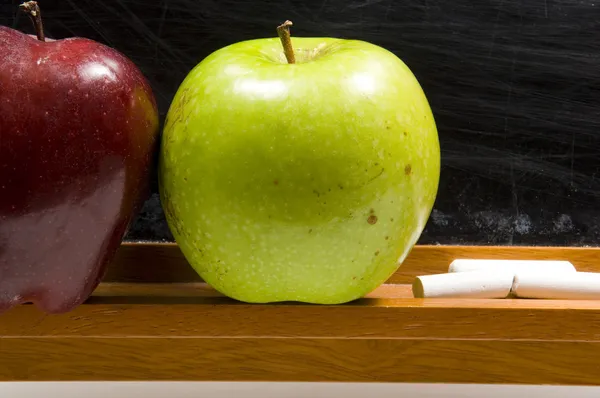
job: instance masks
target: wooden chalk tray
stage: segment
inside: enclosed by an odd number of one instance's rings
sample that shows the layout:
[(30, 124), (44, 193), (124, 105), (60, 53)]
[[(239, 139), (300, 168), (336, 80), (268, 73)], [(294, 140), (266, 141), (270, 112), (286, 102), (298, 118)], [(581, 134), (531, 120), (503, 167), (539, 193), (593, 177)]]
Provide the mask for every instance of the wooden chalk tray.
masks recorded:
[(410, 286), (415, 276), (446, 272), (451, 261), (457, 258), (542, 259), (571, 261), (579, 271), (600, 272), (600, 248), (425, 246), (416, 246), (400, 269), (380, 288), (363, 299), (346, 305), (330, 306), (291, 304), (248, 305), (223, 297), (201, 281), (188, 264), (175, 244), (149, 244), (125, 243), (120, 249), (103, 282), (89, 301), (70, 313), (59, 315), (44, 315), (31, 305), (19, 306), (0, 317), (0, 381), (304, 381), (472, 383), (600, 385), (600, 301), (433, 299), (413, 299)]

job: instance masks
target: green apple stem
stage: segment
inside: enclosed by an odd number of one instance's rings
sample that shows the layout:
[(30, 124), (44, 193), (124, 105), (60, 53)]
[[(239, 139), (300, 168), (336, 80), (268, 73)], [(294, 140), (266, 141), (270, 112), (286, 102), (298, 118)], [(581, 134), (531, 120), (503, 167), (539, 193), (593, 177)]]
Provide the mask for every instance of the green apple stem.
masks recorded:
[(44, 42), (45, 38), (42, 20), (40, 7), (36, 1), (28, 1), (23, 3), (19, 6), (20, 10), (26, 13), (30, 18), (33, 24), (38, 40)]
[(293, 25), (292, 21), (286, 20), (284, 23), (277, 27), (277, 32), (282, 44), (284, 51), (285, 56), (289, 64), (295, 64), (295, 56), (294, 51), (292, 45), (290, 32), (289, 27)]

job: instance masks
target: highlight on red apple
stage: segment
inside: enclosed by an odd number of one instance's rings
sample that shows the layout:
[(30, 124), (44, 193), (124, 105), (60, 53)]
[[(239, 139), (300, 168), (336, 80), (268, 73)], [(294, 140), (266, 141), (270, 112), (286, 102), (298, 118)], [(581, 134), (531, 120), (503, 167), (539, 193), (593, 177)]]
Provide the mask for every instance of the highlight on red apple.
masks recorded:
[(131, 60), (114, 49), (89, 39), (76, 37), (49, 41), (44, 36), (41, 9), (35, 1), (21, 4), (21, 9), (32, 19), (36, 32), (35, 36), (0, 25), (0, 160), (0, 313), (20, 303), (32, 302), (45, 312), (54, 313), (69, 311), (87, 299), (101, 279), (108, 262), (112, 259), (136, 213), (147, 196), (154, 155), (158, 142), (159, 127), (157, 106), (151, 88), (142, 73)]

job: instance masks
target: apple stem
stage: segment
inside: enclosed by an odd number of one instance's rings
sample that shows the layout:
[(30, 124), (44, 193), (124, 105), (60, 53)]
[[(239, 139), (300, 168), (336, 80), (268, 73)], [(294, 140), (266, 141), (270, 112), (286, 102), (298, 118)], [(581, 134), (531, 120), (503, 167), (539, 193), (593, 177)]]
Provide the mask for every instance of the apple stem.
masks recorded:
[(293, 25), (292, 21), (286, 20), (284, 23), (277, 27), (277, 32), (282, 44), (284, 51), (285, 56), (289, 64), (295, 64), (295, 56), (294, 51), (292, 45), (290, 32), (289, 27)]
[(38, 40), (44, 42), (45, 38), (42, 20), (40, 7), (36, 1), (28, 1), (23, 3), (19, 5), (20, 10), (26, 13), (30, 18), (33, 24)]

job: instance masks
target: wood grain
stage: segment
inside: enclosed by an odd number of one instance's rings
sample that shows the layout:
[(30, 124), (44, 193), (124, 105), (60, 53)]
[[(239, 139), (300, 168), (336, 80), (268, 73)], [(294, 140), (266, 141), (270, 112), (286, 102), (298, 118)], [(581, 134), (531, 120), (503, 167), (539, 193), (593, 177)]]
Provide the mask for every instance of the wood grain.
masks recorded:
[(409, 284), (416, 275), (445, 272), (454, 258), (554, 259), (572, 261), (580, 271), (599, 271), (600, 250), (586, 248), (417, 246), (399, 270), (387, 283), (361, 300), (338, 306), (324, 306), (289, 303), (250, 305), (224, 297), (198, 278), (174, 244), (124, 244), (105, 279), (88, 302), (68, 314), (46, 316), (30, 305), (19, 306), (0, 317), (0, 381), (51, 380), (178, 380), (221, 381), (324, 381), (565, 384), (600, 385), (600, 368), (595, 365), (600, 355), (600, 301), (433, 299), (413, 299)]
[(104, 337), (130, 339), (153, 337), (192, 338), (252, 338), (309, 339), (314, 338), (337, 339), (444, 339), (562, 341), (600, 341), (600, 302), (565, 301), (559, 304), (552, 301), (514, 300), (441, 300), (435, 301), (411, 299), (372, 299), (341, 306), (296, 305), (292, 304), (264, 305), (248, 305), (223, 299), (218, 302), (199, 300), (194, 304), (186, 303), (134, 304), (125, 300), (84, 305), (68, 314), (45, 316), (32, 306), (23, 306), (4, 315), (0, 324), (0, 336), (7, 338), (19, 337), (58, 338)]
[(482, 383), (590, 385), (599, 383), (600, 371), (596, 361), (600, 356), (600, 343), (515, 341), (421, 340), (397, 340), (373, 339), (359, 340), (313, 339), (286, 340), (278, 339), (206, 339), (142, 338), (134, 340), (103, 338), (53, 339), (25, 338), (0, 339), (3, 363), (0, 369), (0, 380), (28, 381), (68, 380), (77, 381), (104, 380), (119, 381), (170, 381), (174, 380), (195, 381), (289, 381)]
[[(400, 284), (411, 284), (415, 276), (447, 272), (450, 263), (457, 258), (504, 259), (513, 259), (564, 260), (571, 261), (579, 271), (600, 272), (600, 248), (533, 247), (443, 246), (415, 246), (407, 258), (394, 275), (389, 279), (387, 283)], [(202, 281), (185, 259), (177, 245), (169, 243), (160, 244), (154, 243), (141, 244), (137, 243), (125, 243), (119, 250), (104, 279), (107, 282), (172, 283), (200, 282)]]

